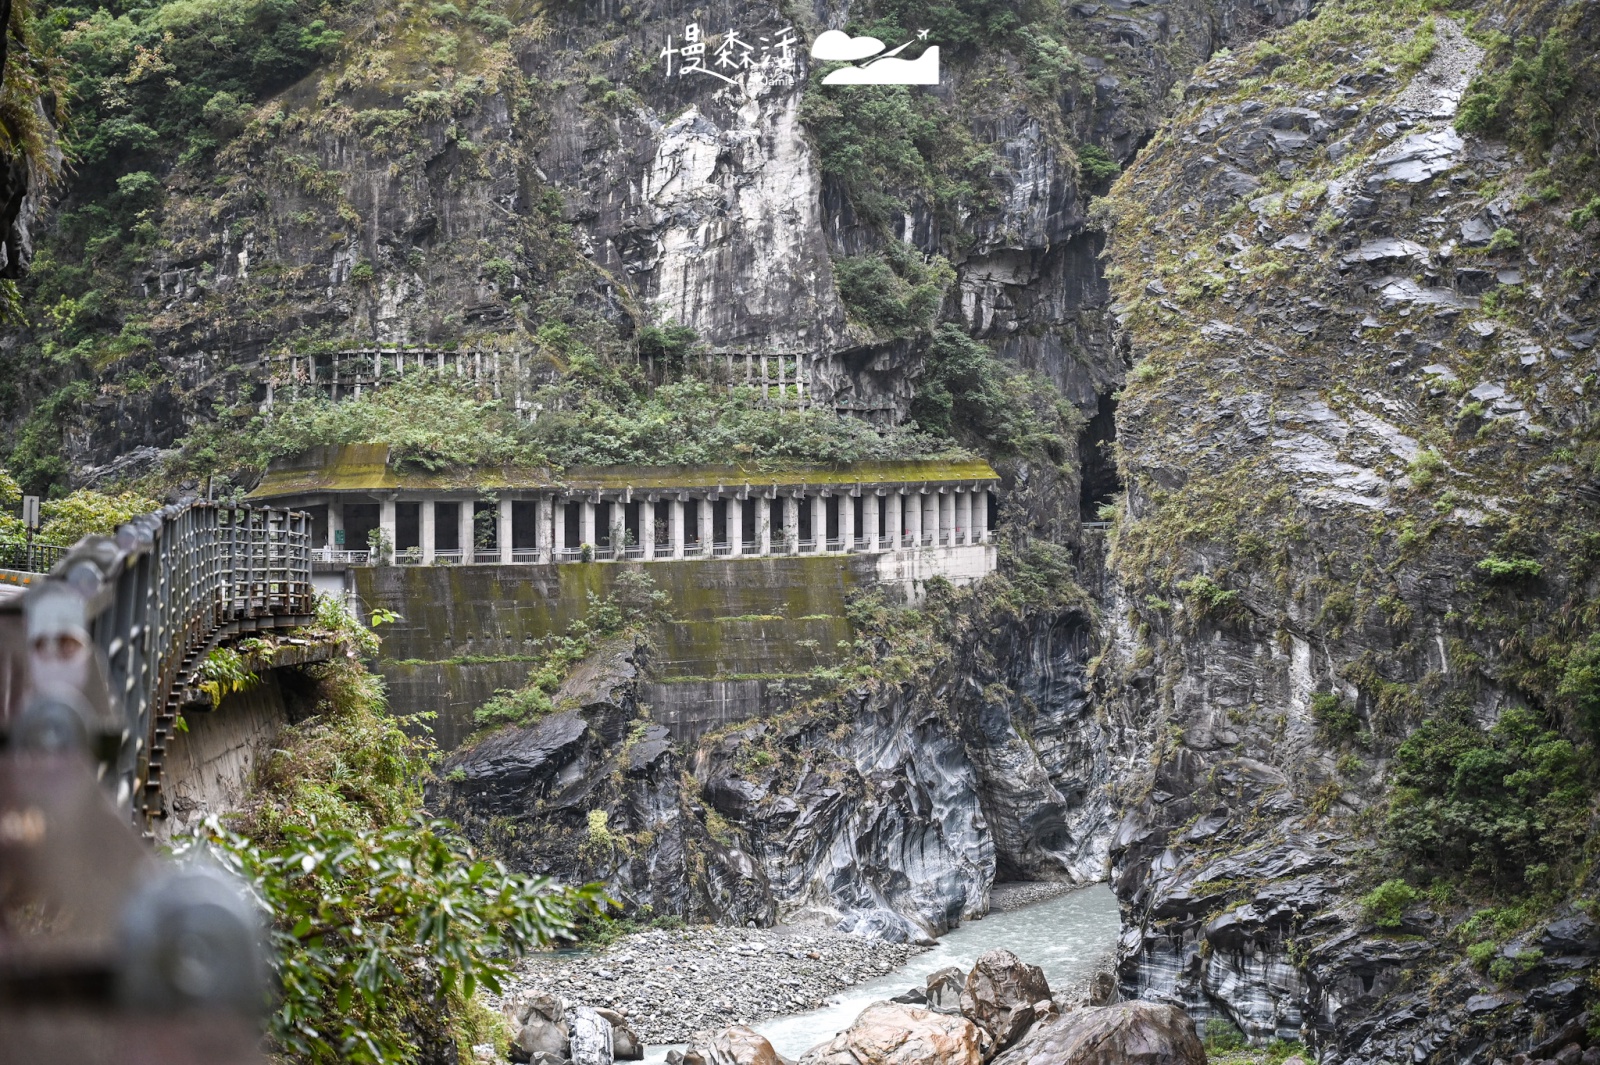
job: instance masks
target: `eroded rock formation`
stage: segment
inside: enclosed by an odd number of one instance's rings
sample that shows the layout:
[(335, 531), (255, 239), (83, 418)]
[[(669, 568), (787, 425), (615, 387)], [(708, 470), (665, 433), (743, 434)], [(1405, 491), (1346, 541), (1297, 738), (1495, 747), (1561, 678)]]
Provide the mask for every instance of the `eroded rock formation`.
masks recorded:
[(1090, 709), (1083, 661), (1088, 619), (1074, 610), (1022, 620), (974, 605), (955, 630), (959, 652), (932, 676), (915, 683), (866, 685), (827, 704), (710, 734), (682, 755), (636, 699), (644, 649), (619, 644), (585, 662), (555, 698), (560, 710), (525, 728), (503, 730), (447, 758), (439, 787), (445, 809), (476, 836), (525, 867), (572, 880), (603, 878), (619, 901), (660, 914), (764, 924), (797, 915), (827, 918), (863, 933), (900, 941), (925, 939), (987, 910), (988, 890), (1001, 863), (1015, 876), (1097, 880), (1105, 854), (1104, 745)]

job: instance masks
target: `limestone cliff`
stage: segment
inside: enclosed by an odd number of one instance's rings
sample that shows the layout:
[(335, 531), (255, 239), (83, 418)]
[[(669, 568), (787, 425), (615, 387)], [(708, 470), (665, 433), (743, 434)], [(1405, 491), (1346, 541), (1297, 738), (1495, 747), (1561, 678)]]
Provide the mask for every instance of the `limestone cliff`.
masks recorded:
[[(1102, 171), (1082, 172), (1076, 148), (1089, 143), (1112, 170), (1147, 138), (1182, 72), (1216, 48), (1303, 14), (1302, 3), (1182, 2), (960, 11), (945, 4), (925, 15), (947, 40), (944, 84), (919, 96), (876, 94), (878, 128), (839, 110), (849, 97), (817, 86), (803, 47), (773, 45), (791, 30), (801, 40), (850, 19), (919, 22), (912, 9), (732, 5), (717, 17), (764, 47), (738, 83), (669, 71), (661, 50), (703, 18), (684, 5), (654, 5), (622, 12), (484, 3), (467, 14), (401, 2), (352, 15), (342, 42), (303, 80), (211, 126), (237, 135), (145, 173), (138, 186), (151, 202), (127, 251), (133, 274), (68, 273), (58, 258), (41, 287), (76, 301), (18, 341), (24, 349), (63, 349), (78, 339), (97, 391), (61, 444), (81, 477), (141, 448), (167, 448), (222, 405), (259, 402), (276, 353), (377, 344), (503, 344), (525, 350), (535, 380), (559, 374), (564, 358), (543, 327), (560, 323), (600, 352), (618, 352), (646, 324), (678, 321), (716, 350), (803, 351), (815, 357), (820, 398), (867, 418), (903, 420), (911, 402), (927, 332), (878, 323), (835, 284), (835, 261), (873, 264), (896, 239), (955, 264), (941, 313), (1018, 365), (1044, 373), (1087, 417), (1103, 411), (1117, 377), (1087, 200)], [(1057, 511), (1073, 505), (1072, 485), (1040, 498)], [(60, 231), (56, 256), (77, 254), (78, 230)], [(1070, 535), (1070, 521), (1039, 512), (1053, 538)]]

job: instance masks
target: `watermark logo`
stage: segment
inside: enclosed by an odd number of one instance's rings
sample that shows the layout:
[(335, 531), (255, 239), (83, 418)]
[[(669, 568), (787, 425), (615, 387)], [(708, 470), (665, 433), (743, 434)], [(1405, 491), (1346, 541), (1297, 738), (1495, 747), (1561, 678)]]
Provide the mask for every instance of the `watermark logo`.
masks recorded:
[(682, 41), (676, 44), (672, 35), (668, 36), (666, 46), (659, 55), (665, 66), (665, 76), (706, 75), (742, 89), (746, 88), (746, 78), (751, 69), (761, 67), (791, 73), (795, 67), (797, 39), (792, 27), (786, 26), (769, 36), (757, 36), (752, 40), (731, 27), (718, 37), (705, 35), (699, 21), (686, 23)]
[(888, 51), (882, 41), (870, 36), (851, 36), (839, 30), (829, 30), (819, 35), (813, 43), (810, 55), (816, 60), (845, 62), (853, 64), (833, 71), (823, 78), (824, 85), (937, 85), (940, 81), (940, 48), (936, 45), (927, 46), (916, 59), (900, 59), (900, 53), (927, 38), (928, 30), (922, 30), (913, 38)]

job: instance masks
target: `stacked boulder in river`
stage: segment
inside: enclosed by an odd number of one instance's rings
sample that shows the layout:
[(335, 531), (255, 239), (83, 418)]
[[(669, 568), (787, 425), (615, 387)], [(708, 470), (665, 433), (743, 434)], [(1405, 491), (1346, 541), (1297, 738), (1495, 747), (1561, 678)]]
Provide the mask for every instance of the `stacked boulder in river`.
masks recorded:
[(991, 950), (981, 956), (967, 977), (960, 999), (960, 1012), (988, 1031), (998, 1046), (1009, 1046), (1033, 1024), (1035, 1019), (1056, 1011), (1048, 983), (1040, 967), (1024, 964), (1011, 950)]
[(641, 1060), (645, 1054), (643, 1045), (623, 1015), (613, 1010), (571, 1004), (557, 996), (536, 992), (523, 999), (507, 1013), (517, 1030), (511, 1048), (511, 1061), (536, 1065), (611, 1065), (615, 1061)]

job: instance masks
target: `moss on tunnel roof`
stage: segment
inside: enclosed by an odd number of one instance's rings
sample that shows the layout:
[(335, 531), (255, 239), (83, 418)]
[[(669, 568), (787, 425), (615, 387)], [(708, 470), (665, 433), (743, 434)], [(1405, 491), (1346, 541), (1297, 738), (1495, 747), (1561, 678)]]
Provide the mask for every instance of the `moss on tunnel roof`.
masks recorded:
[(859, 483), (971, 482), (999, 480), (993, 468), (984, 460), (940, 458), (866, 462), (833, 466), (738, 464), (710, 466), (662, 466), (576, 467), (558, 471), (547, 467), (453, 469), (439, 472), (394, 467), (388, 446), (365, 444), (316, 449), (274, 464), (249, 498), (265, 499), (331, 492), (513, 490), (663, 489), (753, 485), (853, 485)]

